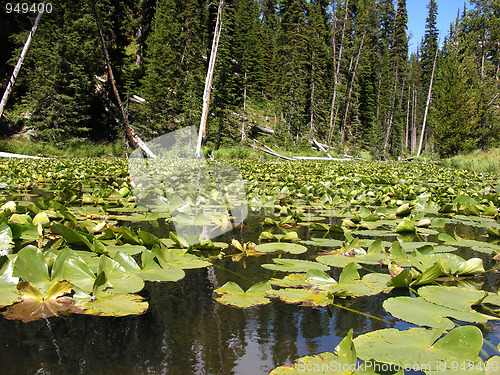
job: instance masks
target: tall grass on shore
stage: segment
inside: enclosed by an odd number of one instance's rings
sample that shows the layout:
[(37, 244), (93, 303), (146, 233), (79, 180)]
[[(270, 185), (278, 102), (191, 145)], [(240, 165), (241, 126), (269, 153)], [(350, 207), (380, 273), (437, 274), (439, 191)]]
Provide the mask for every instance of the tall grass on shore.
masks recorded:
[(442, 165), (461, 169), (465, 169), (477, 172), (488, 172), (500, 176), (500, 148), (495, 148), (488, 151), (475, 151), (472, 153), (465, 155), (458, 155), (441, 161)]
[(47, 142), (35, 142), (19, 139), (11, 139), (7, 140), (0, 140), (0, 151), (11, 153), (34, 156), (57, 157), (101, 157), (124, 156), (126, 152), (126, 145), (121, 141), (110, 143), (105, 143), (77, 142), (56, 144)]

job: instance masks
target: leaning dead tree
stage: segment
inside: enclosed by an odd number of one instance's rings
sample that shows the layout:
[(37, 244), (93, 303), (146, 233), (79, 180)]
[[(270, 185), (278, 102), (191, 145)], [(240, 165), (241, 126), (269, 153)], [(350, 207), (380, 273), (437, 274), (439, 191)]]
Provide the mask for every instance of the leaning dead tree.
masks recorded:
[[(439, 48), (436, 48), (436, 51), (430, 81), (428, 95), (425, 109), (423, 122), (418, 151), (416, 156), (419, 157), (421, 153), (423, 144), (424, 137), (426, 126), (426, 121), (430, 102), (432, 93), (432, 88), (434, 75), (435, 71)], [(439, 46), (439, 41), (438, 44)]]
[(42, 16), (45, 6), (39, 8), (42, 10), (38, 13), (32, 28), (24, 45), (23, 49), (16, 65), (7, 86), (0, 103), (0, 117), (3, 115), (4, 109), (13, 86), (16, 80), (22, 64), (26, 55), (34, 35)]
[(221, 20), (224, 3), (224, 0), (219, 0), (218, 11), (212, 46), (208, 70), (207, 73), (203, 98), (203, 107), (202, 114), (199, 131), (197, 146), (195, 155), (197, 158), (201, 158), (201, 148), (203, 140), (206, 136), (206, 126), (208, 115), (209, 106), (211, 89), (216, 58), (222, 24)]
[(123, 124), (129, 145), (134, 149), (139, 147), (147, 157), (156, 158), (156, 156), (147, 146), (135, 133), (128, 121), (128, 117), (126, 113), (118, 91), (114, 77), (112, 68), (104, 37), (102, 30), (102, 26), (98, 12), (96, 7), (95, 0), (91, 0), (93, 10), (97, 25), (106, 64), (108, 70), (109, 78), (122, 118)]

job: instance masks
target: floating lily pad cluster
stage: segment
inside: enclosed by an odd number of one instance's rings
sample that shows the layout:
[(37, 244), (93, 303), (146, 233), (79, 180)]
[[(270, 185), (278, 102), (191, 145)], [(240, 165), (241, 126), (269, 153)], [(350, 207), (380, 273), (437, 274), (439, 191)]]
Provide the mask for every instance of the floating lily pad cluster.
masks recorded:
[[(500, 259), (499, 231), (500, 181), (496, 176), (449, 169), (430, 164), (379, 162), (327, 162), (261, 163), (234, 161), (245, 181), (250, 216), (258, 216), (258, 232), (250, 238), (233, 238), (226, 243), (187, 239), (170, 231), (171, 212), (150, 212), (136, 203), (128, 177), (126, 159), (63, 159), (59, 160), (2, 160), (0, 167), (0, 306), (5, 317), (26, 321), (69, 313), (119, 316), (143, 313), (149, 305), (140, 293), (146, 282), (174, 282), (184, 278), (186, 269), (206, 267), (229, 258), (236, 263), (254, 256), (266, 277), (245, 290), (232, 280), (215, 290), (217, 301), (228, 306), (246, 308), (276, 301), (320, 308), (335, 303), (334, 299), (360, 298), (403, 288), (409, 295), (385, 299), (383, 306), (393, 317), (421, 327), (401, 331), (390, 328), (366, 333), (354, 338), (351, 331), (335, 351), (301, 358), (293, 364), (276, 369), (273, 373), (302, 373), (302, 365), (321, 366), (335, 361), (348, 365), (343, 374), (378, 372), (349, 367), (359, 360), (401, 366), (407, 361), (424, 364), (431, 361), (439, 367), (425, 373), (446, 373), (454, 368), (441, 368), (445, 357), (450, 367), (454, 359), (478, 365), (471, 373), (488, 374), (487, 365), (498, 364), (498, 356), (483, 362), (478, 356), (483, 340), (480, 330), (468, 324), (495, 324), (499, 317), (500, 297), (491, 290), (480, 290), (463, 280), (471, 277), (480, 280), (485, 271), (483, 259)], [(199, 223), (210, 222), (225, 228), (231, 224), (231, 217), (199, 217)], [(465, 248), (476, 255), (465, 258), (452, 252)], [(182, 208), (181, 196), (170, 209)], [(395, 367), (391, 373), (402, 374), (404, 369)], [(445, 286), (451, 279), (455, 286)]]

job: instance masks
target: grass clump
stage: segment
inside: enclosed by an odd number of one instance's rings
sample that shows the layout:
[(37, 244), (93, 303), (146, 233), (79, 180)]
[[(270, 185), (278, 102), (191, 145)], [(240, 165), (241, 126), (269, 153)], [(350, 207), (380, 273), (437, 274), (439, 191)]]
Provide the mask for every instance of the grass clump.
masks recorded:
[(32, 141), (18, 137), (8, 139), (0, 140), (0, 151), (31, 156), (60, 157), (66, 156), (69, 157), (101, 157), (124, 156), (126, 152), (126, 145), (121, 141), (110, 143), (74, 142), (60, 143), (56, 143), (40, 141)]
[(495, 148), (487, 151), (482, 151), (478, 150), (466, 155), (458, 155), (441, 161), (441, 164), (450, 167), (461, 169), (466, 169), (472, 171), (482, 173), (480, 172), (492, 173), (500, 177), (500, 148)]

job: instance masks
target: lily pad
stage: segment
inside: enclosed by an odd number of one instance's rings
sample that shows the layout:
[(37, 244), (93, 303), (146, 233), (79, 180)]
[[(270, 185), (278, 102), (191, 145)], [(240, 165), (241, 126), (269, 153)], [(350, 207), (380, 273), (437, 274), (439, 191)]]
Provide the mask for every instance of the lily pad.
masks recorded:
[(267, 296), (276, 297), (287, 303), (295, 304), (296, 303), (301, 304), (301, 306), (327, 306), (333, 302), (333, 297), (331, 297), (331, 294), (325, 291), (320, 291), (307, 289), (287, 288), (277, 290), (269, 291)]
[(271, 243), (260, 244), (255, 247), (255, 251), (262, 253), (266, 253), (275, 252), (279, 251), (286, 252), (293, 254), (299, 254), (303, 253), (307, 251), (307, 247), (297, 244), (291, 243), (269, 242)]
[(148, 303), (144, 301), (142, 297), (134, 294), (109, 294), (102, 292), (96, 295), (94, 299), (77, 300), (75, 303), (76, 305), (72, 311), (78, 313), (89, 315), (106, 316), (115, 316), (115, 317), (131, 315), (139, 315), (145, 312), (148, 308)]
[(366, 360), (374, 359), (379, 362), (396, 364), (405, 368), (409, 364), (416, 365), (425, 372), (452, 370), (452, 362), (463, 363), (469, 361), (476, 362), (483, 343), (482, 333), (477, 327), (468, 325), (454, 328), (442, 338), (436, 341), (436, 333), (440, 334), (439, 330), (430, 330), (423, 328), (411, 328), (405, 331), (390, 328), (370, 332), (356, 337), (353, 341), (359, 358)]
[(427, 301), (439, 305), (460, 311), (475, 312), (470, 306), (481, 304), (488, 294), (486, 291), (471, 289), (463, 287), (443, 286), (427, 286), (419, 288), (418, 294)]
[(261, 266), (264, 268), (275, 271), (290, 272), (306, 272), (312, 269), (326, 271), (331, 268), (321, 263), (311, 261), (295, 259), (274, 258), (273, 261), (276, 264), (262, 264)]
[(396, 317), (403, 320), (417, 325), (435, 328), (441, 328), (452, 329), (455, 325), (452, 320), (447, 318), (451, 318), (462, 321), (474, 323), (485, 323), (489, 320), (485, 315), (478, 313), (473, 310), (469, 311), (461, 311), (438, 305), (427, 301), (420, 297), (414, 298), (402, 296), (388, 299), (383, 303), (384, 309)]
[(183, 278), (185, 275), (184, 271), (176, 265), (165, 263), (161, 266), (154, 260), (155, 258), (154, 254), (148, 250), (142, 251), (141, 259), (142, 269), (130, 255), (120, 252), (116, 253), (114, 259), (124, 268), (129, 272), (134, 274), (147, 281), (177, 281)]
[(266, 281), (262, 281), (250, 287), (246, 292), (237, 284), (233, 282), (228, 282), (221, 287), (215, 290), (214, 292), (222, 295), (215, 299), (220, 303), (241, 308), (246, 308), (254, 306), (267, 304), (271, 302), (266, 296), (268, 289), (271, 289), (271, 285)]

